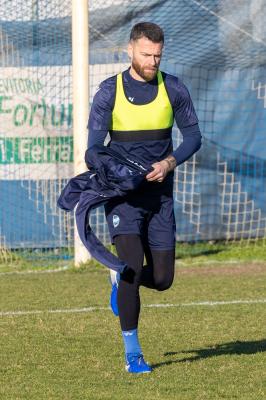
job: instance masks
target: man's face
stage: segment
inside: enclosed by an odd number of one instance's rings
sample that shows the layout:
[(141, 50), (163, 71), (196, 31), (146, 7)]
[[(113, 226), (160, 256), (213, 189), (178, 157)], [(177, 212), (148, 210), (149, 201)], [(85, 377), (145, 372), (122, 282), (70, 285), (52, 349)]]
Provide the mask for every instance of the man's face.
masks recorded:
[(163, 43), (155, 43), (144, 37), (141, 38), (130, 42), (128, 46), (128, 53), (131, 60), (131, 67), (133, 70), (135, 76), (135, 72), (140, 79), (140, 80), (149, 81), (155, 78), (161, 61), (162, 53)]

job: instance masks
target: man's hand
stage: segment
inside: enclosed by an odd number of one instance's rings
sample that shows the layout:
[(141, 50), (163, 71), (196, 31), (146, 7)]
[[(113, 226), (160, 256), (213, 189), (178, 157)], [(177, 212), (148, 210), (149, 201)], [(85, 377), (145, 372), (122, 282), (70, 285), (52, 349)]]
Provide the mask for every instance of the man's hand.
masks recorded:
[(153, 170), (153, 171), (149, 173), (145, 178), (149, 181), (154, 181), (161, 182), (165, 179), (166, 175), (176, 167), (176, 161), (174, 157), (172, 156), (168, 156), (167, 158), (159, 162), (152, 164)]

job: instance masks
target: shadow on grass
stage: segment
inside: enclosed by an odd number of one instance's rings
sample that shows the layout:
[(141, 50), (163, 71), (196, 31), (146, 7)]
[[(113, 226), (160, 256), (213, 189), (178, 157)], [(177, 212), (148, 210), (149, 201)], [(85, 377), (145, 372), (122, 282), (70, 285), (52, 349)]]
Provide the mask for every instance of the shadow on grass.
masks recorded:
[(215, 357), (225, 355), (245, 355), (254, 354), (266, 351), (266, 338), (258, 341), (245, 341), (247, 342), (239, 341), (220, 344), (214, 346), (201, 349), (193, 349), (185, 351), (177, 352), (172, 351), (164, 353), (165, 357), (177, 355), (189, 354), (194, 353), (194, 355), (192, 356), (174, 360), (170, 360), (153, 365), (154, 369), (164, 365), (169, 365), (175, 363), (192, 362), (212, 357)]

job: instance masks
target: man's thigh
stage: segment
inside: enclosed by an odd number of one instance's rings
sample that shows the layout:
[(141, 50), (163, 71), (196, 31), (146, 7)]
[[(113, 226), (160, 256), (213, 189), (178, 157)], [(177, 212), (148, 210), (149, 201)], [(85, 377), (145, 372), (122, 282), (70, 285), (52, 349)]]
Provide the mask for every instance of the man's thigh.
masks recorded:
[(136, 234), (141, 236), (143, 243), (153, 249), (167, 250), (175, 248), (175, 221), (172, 197), (160, 196), (150, 196), (146, 193), (141, 195), (132, 194), (122, 198), (116, 198), (109, 201), (105, 207), (105, 212), (112, 243), (115, 236), (127, 234)]
[(129, 196), (124, 198), (115, 198), (108, 202), (105, 206), (105, 212), (108, 226), (112, 242), (114, 244), (114, 237), (118, 235), (136, 234), (142, 236), (144, 222), (146, 213), (148, 212)]
[(146, 238), (149, 248), (155, 250), (172, 250), (175, 246), (175, 239), (176, 229), (174, 212), (173, 201), (172, 197), (168, 197), (161, 200), (160, 205), (160, 209), (158, 206), (158, 211), (152, 214), (151, 218), (150, 218), (147, 230), (147, 238)]

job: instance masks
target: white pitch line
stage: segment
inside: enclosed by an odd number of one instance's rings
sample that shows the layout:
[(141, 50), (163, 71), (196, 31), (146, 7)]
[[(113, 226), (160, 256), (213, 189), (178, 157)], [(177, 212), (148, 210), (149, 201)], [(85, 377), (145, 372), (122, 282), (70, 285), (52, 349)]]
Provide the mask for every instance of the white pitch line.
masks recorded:
[[(217, 306), (241, 304), (266, 304), (266, 299), (256, 299), (252, 300), (242, 300), (220, 301), (212, 301), (192, 302), (188, 303), (168, 304), (151, 304), (143, 305), (144, 308), (176, 308), (187, 307), (210, 306), (212, 307)], [(0, 312), (0, 317), (9, 316), (37, 315), (42, 314), (53, 314), (76, 313), (86, 313), (95, 311), (110, 310), (110, 307), (91, 306), (93, 307), (76, 308), (68, 309), (33, 310), (23, 311), (25, 310), (17, 311), (4, 311)]]
[(86, 307), (82, 308), (64, 309), (38, 310), (34, 310), (24, 311), (25, 310), (17, 311), (12, 311), (0, 312), (0, 316), (15, 316), (26, 315), (30, 315), (47, 314), (45, 313), (52, 314), (75, 313), (82, 313), (95, 311), (102, 310), (108, 310), (111, 308), (107, 307), (99, 307), (95, 306), (97, 307)]
[(144, 305), (144, 307), (149, 308), (162, 308), (167, 307), (165, 308), (174, 307), (183, 307), (204, 306), (216, 306), (223, 305), (244, 304), (255, 304), (266, 303), (266, 299), (256, 299), (254, 300), (241, 300), (221, 301), (213, 301), (193, 302), (189, 303), (171, 304), (156, 304)]

